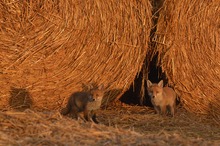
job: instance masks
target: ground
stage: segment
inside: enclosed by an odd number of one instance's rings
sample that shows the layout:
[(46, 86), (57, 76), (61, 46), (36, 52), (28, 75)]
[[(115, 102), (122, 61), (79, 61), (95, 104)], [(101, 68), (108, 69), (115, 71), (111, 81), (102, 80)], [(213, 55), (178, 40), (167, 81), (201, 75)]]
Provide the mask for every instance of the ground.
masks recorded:
[(23, 112), (13, 111), (4, 111), (0, 112), (0, 145), (56, 145), (61, 146), (68, 145), (138, 145), (161, 145), (165, 146), (174, 145), (204, 145), (202, 146), (211, 145), (220, 145), (220, 127), (219, 122), (208, 116), (197, 115), (187, 112), (184, 108), (180, 107), (177, 110), (175, 117), (157, 115), (152, 108), (144, 106), (133, 106), (119, 103), (102, 109), (97, 112), (99, 123), (101, 124), (96, 124), (89, 122), (86, 123), (81, 120), (75, 120), (65, 116), (60, 115), (59, 111), (37, 111), (32, 109), (28, 109)]

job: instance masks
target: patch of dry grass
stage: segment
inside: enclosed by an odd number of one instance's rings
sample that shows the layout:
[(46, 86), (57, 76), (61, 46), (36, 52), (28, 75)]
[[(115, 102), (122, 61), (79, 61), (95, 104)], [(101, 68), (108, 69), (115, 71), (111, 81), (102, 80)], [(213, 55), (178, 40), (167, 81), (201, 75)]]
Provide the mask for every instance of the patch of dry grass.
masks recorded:
[(139, 145), (159, 145), (163, 146), (178, 145), (205, 145), (216, 145), (220, 144), (220, 141), (216, 141), (219, 137), (219, 130), (217, 130), (217, 124), (213, 125), (208, 118), (206, 121), (198, 117), (190, 115), (189, 113), (179, 110), (177, 115), (175, 118), (167, 117), (162, 117), (154, 114), (153, 110), (145, 107), (131, 106), (126, 105), (121, 107), (115, 106), (98, 112), (98, 118), (101, 123), (97, 125), (89, 122), (86, 123), (81, 120), (77, 121), (68, 117), (61, 116), (58, 111), (48, 111), (40, 112), (29, 110), (22, 112), (8, 111), (0, 112), (0, 145), (57, 145), (61, 146), (68, 145)]

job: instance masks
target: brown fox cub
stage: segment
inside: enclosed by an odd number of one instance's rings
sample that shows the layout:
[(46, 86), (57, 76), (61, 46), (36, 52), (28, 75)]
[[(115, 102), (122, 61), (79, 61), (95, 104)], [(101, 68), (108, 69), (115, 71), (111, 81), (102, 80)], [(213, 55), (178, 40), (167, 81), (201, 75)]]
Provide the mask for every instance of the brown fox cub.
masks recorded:
[(78, 120), (79, 114), (79, 113), (83, 112), (84, 114), (84, 118), (86, 121), (90, 121), (90, 115), (92, 119), (95, 123), (99, 123), (98, 122), (96, 119), (96, 115), (94, 111), (95, 110), (100, 108), (103, 96), (104, 96), (104, 91), (102, 90), (102, 86), (101, 86), (97, 89), (92, 89), (91, 91), (85, 92), (76, 92), (71, 95), (66, 106), (66, 107), (61, 110), (61, 114), (64, 115), (70, 114), (73, 118), (77, 118)]
[(152, 105), (153, 103), (154, 108), (158, 114), (166, 115), (167, 113), (167, 107), (171, 108), (170, 109), (171, 114), (173, 117), (175, 113), (176, 103), (176, 98), (177, 96), (175, 92), (172, 88), (168, 87), (163, 87), (163, 80), (162, 80), (157, 84), (158, 83), (153, 83), (149, 80), (147, 80), (148, 93), (151, 99)]

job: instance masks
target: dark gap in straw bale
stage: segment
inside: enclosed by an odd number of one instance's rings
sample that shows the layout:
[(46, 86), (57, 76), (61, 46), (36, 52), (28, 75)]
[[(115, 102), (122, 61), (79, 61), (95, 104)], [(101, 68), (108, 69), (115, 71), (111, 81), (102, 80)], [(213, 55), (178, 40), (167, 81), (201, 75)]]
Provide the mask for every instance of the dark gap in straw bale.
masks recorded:
[(130, 88), (124, 94), (121, 98), (120, 100), (125, 103), (130, 104), (143, 105), (150, 106), (151, 108), (152, 105), (147, 93), (146, 83), (145, 78), (149, 79), (153, 82), (159, 82), (162, 78), (164, 81), (166, 85), (167, 81), (165, 74), (162, 71), (161, 67), (157, 65), (158, 55), (159, 54), (154, 52), (156, 52), (156, 43), (153, 41), (155, 33), (156, 33), (158, 17), (159, 17), (159, 13), (162, 7), (164, 0), (151, 0), (152, 10), (152, 26), (149, 39), (151, 40), (148, 45), (150, 49), (148, 50), (141, 72), (138, 72), (134, 81), (130, 86)]
[(145, 64), (146, 64), (146, 74), (147, 78), (153, 82), (157, 83), (158, 82), (162, 79), (165, 81), (165, 85), (167, 81), (165, 75), (162, 71), (161, 66), (158, 66), (158, 60), (157, 45), (155, 41), (154, 42), (155, 36), (155, 34), (157, 30), (157, 26), (159, 15), (160, 17), (160, 12), (163, 6), (164, 0), (152, 0), (151, 2), (153, 7), (152, 14), (153, 12), (153, 16), (152, 18), (153, 22), (153, 26), (150, 33), (150, 40), (151, 40), (149, 44), (150, 48), (148, 52)]
[(142, 104), (140, 102), (141, 98), (140, 94), (141, 90), (142, 76), (141, 72), (140, 74), (137, 75), (133, 83), (131, 84), (129, 89), (121, 96), (120, 101), (127, 104), (140, 105)]
[(220, 21), (220, 10), (220, 1), (211, 1), (205, 0), (201, 1), (193, 0), (165, 0), (160, 14), (157, 26), (157, 30), (154, 41), (157, 43), (157, 51), (159, 54), (158, 58), (159, 62), (158, 65), (161, 66), (163, 71), (168, 79), (169, 84), (175, 88), (175, 90), (181, 98), (181, 100), (185, 108), (189, 111), (202, 114), (206, 114), (210, 113), (213, 115), (219, 115), (220, 104), (219, 99), (219, 94), (220, 88), (219, 84), (220, 78), (220, 64), (219, 60), (220, 52), (219, 54), (220, 44), (219, 42), (220, 38), (220, 31), (219, 27)]
[[(107, 87), (106, 91), (113, 91), (117, 90), (122, 92), (117, 94), (111, 93), (104, 99), (116, 99), (127, 90), (135, 78), (136, 74), (140, 71), (148, 49), (149, 35), (151, 27), (151, 5), (149, 1), (126, 0), (118, 1), (110, 1), (96, 0), (86, 1), (75, 0), (37, 1), (33, 0), (23, 1), (8, 1), (0, 2), (0, 78), (0, 86), (3, 90), (0, 91), (0, 107), (5, 107), (8, 103), (10, 95), (10, 87), (20, 87), (28, 90), (33, 100), (33, 108), (44, 109), (58, 109), (65, 105), (69, 96), (72, 92), (82, 90), (82, 84), (89, 84), (94, 83), (103, 84)], [(116, 97), (109, 97), (109, 95), (114, 96)]]
[(20, 88), (11, 87), (10, 95), (11, 93), (11, 95), (9, 99), (9, 104), (11, 108), (22, 111), (26, 109), (31, 107), (32, 103), (32, 100), (30, 94), (26, 89)]

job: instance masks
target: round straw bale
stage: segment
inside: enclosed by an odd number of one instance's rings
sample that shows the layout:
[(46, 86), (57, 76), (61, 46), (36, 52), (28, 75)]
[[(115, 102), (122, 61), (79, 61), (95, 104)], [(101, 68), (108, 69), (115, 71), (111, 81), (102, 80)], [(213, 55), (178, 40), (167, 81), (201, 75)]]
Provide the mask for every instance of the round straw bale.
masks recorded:
[[(41, 109), (56, 109), (64, 106), (67, 99), (72, 92), (82, 90), (82, 84), (91, 84), (95, 83), (98, 85), (102, 84), (107, 87), (106, 91), (113, 91), (107, 93), (115, 98), (121, 93), (125, 92), (133, 81), (136, 75), (140, 70), (146, 55), (151, 25), (151, 5), (149, 0), (142, 1), (136, 0), (125, 0), (117, 1), (95, 0), (86, 1), (76, 0), (58, 0), (38, 1), (34, 0), (16, 1), (8, 0), (0, 2), (0, 85), (0, 107), (14, 106), (11, 98), (15, 98), (24, 102), (26, 108), (30, 106)], [(22, 94), (18, 91), (22, 90)]]
[(220, 110), (220, 39), (220, 1), (210, 0), (204, 0), (200, 1), (196, 0), (165, 0), (159, 17), (156, 34), (154, 39), (157, 45), (157, 51), (159, 55), (159, 66), (161, 66), (167, 77), (170, 84), (174, 86), (175, 90), (179, 95), (184, 106), (189, 111), (197, 113), (206, 114), (214, 111), (219, 114)]

